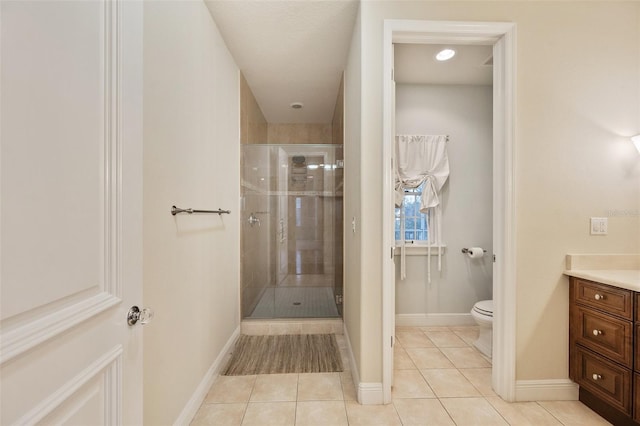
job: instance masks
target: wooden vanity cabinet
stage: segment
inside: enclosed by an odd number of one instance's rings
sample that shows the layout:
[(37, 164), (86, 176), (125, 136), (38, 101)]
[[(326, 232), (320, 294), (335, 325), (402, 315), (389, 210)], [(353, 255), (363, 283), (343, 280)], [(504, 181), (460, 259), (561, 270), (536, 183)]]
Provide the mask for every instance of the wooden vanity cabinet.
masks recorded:
[(570, 281), (569, 376), (580, 386), (579, 399), (588, 406), (615, 425), (640, 425), (640, 293), (571, 276)]

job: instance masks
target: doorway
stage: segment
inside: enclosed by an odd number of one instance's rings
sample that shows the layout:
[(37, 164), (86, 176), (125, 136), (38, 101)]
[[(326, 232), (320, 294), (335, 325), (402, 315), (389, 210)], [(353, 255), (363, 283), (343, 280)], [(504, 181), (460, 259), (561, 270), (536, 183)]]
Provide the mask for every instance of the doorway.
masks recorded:
[(395, 219), (394, 198), (393, 142), (395, 138), (395, 85), (393, 81), (393, 43), (424, 44), (477, 44), (493, 46), (493, 239), (494, 246), (493, 281), (494, 316), (493, 333), (493, 359), (492, 384), (495, 392), (507, 401), (515, 401), (515, 252), (514, 117), (515, 59), (515, 23), (501, 23), (395, 20), (385, 20), (383, 44), (383, 155), (384, 174), (382, 204), (383, 226), (383, 248), (382, 252), (383, 276), (383, 342), (390, 342), (383, 346), (383, 396), (385, 404), (391, 402), (391, 387), (393, 379), (393, 343), (395, 331), (395, 264), (389, 257), (389, 248), (395, 247), (394, 224)]

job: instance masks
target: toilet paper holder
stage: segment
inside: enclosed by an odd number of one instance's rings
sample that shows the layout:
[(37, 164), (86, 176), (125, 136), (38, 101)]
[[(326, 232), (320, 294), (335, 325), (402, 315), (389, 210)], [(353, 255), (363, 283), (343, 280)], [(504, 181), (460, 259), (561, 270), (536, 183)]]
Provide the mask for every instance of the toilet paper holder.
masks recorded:
[[(462, 248), (462, 250), (461, 250), (463, 254), (466, 254), (470, 252), (469, 248)], [(482, 252), (487, 253), (487, 250), (485, 249), (482, 250), (484, 251)]]

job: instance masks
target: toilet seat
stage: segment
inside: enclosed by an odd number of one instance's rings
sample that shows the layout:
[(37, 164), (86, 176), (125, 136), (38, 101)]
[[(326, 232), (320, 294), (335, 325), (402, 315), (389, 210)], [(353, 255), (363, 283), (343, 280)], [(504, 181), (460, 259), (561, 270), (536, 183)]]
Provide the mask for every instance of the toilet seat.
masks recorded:
[(493, 300), (483, 300), (485, 301), (480, 301), (476, 303), (473, 307), (473, 311), (479, 315), (481, 315), (487, 317), (493, 317)]

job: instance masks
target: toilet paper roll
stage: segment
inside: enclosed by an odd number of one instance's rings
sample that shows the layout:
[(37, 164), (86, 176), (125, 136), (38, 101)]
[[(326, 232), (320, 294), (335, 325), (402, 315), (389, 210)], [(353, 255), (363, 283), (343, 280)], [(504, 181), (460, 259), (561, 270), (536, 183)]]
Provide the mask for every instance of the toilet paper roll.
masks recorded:
[(482, 258), (484, 254), (484, 252), (483, 248), (479, 247), (472, 247), (470, 248), (469, 248), (467, 253), (469, 257), (473, 259), (478, 258)]

